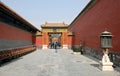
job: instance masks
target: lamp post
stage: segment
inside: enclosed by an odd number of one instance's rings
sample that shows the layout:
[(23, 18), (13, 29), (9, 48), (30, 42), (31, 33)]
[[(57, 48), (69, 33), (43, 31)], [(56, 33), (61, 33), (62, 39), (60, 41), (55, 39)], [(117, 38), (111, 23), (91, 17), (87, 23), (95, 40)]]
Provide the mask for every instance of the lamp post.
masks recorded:
[(111, 63), (108, 55), (109, 51), (109, 48), (112, 48), (112, 34), (110, 32), (106, 31), (105, 31), (101, 33), (100, 37), (100, 41), (101, 47), (103, 50), (103, 55), (104, 53), (102, 60), (101, 64), (100, 62), (100, 67), (102, 71), (113, 71), (114, 70), (112, 66), (113, 65), (112, 61)]

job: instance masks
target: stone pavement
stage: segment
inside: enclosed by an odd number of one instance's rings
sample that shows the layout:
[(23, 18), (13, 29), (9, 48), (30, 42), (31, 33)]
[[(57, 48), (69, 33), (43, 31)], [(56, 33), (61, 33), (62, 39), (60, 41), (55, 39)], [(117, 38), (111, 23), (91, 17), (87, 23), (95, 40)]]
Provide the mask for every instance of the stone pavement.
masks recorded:
[(56, 53), (54, 49), (48, 49), (46, 50), (38, 50), (27, 55), (11, 61), (11, 62), (5, 64), (0, 67), (0, 76), (120, 76), (120, 72), (115, 71), (113, 72), (104, 72), (100, 70), (99, 69), (99, 63), (90, 58), (87, 57), (82, 55), (76, 54), (76, 55), (71, 53), (73, 52), (71, 50), (59, 49)]

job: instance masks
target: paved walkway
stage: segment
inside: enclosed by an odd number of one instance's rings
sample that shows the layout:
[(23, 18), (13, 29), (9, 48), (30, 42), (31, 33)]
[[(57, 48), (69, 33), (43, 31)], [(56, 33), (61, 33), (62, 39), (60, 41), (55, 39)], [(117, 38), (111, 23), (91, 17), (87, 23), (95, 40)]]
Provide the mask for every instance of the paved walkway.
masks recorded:
[(120, 73), (116, 71), (112, 72), (104, 72), (98, 69), (98, 67), (99, 63), (95, 61), (94, 61), (87, 57), (82, 55), (76, 55), (72, 54), (72, 52), (71, 50), (67, 50), (59, 49), (57, 53), (56, 53), (54, 49), (49, 49), (47, 50), (38, 50), (25, 56), (19, 58), (10, 62), (11, 63), (6, 63), (6, 64), (0, 67), (0, 76), (120, 76)]

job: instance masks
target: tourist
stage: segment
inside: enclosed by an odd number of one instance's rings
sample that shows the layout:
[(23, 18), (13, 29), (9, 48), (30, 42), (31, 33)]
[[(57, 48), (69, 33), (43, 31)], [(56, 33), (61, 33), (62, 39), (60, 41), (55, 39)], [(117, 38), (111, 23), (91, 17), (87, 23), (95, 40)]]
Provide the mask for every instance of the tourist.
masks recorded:
[(55, 51), (57, 54), (57, 44), (59, 43), (55, 42), (54, 45)]

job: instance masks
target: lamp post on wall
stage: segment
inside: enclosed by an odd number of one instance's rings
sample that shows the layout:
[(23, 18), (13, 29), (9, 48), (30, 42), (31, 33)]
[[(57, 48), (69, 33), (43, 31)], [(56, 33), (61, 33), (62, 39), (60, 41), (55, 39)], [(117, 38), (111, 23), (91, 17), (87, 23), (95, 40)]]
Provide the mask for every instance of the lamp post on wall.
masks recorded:
[(111, 63), (108, 55), (109, 51), (109, 48), (112, 48), (112, 34), (110, 32), (106, 31), (105, 31), (101, 33), (100, 37), (100, 41), (101, 47), (103, 50), (103, 55), (104, 53), (100, 67), (102, 71), (113, 71), (114, 70), (112, 66), (113, 65), (112, 61)]

